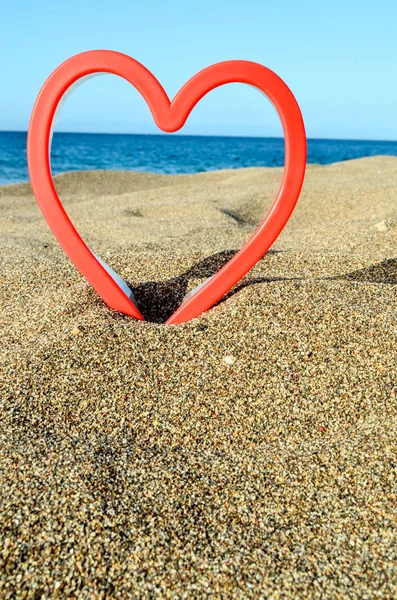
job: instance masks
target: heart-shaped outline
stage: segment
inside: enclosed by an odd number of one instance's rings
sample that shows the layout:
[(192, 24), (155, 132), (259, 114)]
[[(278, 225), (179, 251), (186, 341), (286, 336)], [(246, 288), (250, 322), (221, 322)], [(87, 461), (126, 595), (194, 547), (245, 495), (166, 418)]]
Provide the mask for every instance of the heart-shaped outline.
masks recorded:
[(111, 73), (126, 79), (138, 90), (148, 104), (155, 122), (160, 129), (167, 132), (175, 132), (183, 126), (195, 105), (208, 93), (217, 87), (230, 83), (244, 83), (255, 87), (264, 93), (276, 108), (282, 123), (285, 140), (285, 167), (282, 181), (275, 199), (263, 221), (245, 245), (213, 276), (190, 295), (165, 323), (176, 324), (191, 320), (210, 308), (221, 298), (261, 259), (278, 237), (288, 220), (297, 202), (303, 183), (306, 166), (306, 138), (304, 125), (300, 109), (292, 93), (280, 77), (267, 68), (257, 63), (237, 60), (217, 63), (199, 72), (184, 85), (171, 102), (161, 85), (148, 69), (134, 59), (121, 53), (105, 50), (93, 50), (76, 55), (62, 63), (49, 77), (40, 91), (33, 109), (29, 127), (27, 144), (28, 164), (32, 188), (37, 201), (49, 225), (61, 246), (77, 268), (95, 289), (109, 307), (143, 321), (143, 317), (134, 302), (121, 287), (122, 280), (89, 249), (72, 224), (57, 194), (52, 177), (50, 162), (50, 145), (53, 121), (60, 101), (72, 85), (82, 78), (99, 73)]

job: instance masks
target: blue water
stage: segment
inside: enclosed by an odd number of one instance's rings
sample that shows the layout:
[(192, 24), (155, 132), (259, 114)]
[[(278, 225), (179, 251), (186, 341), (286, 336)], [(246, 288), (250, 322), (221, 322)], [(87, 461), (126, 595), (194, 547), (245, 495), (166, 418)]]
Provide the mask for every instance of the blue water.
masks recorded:
[[(163, 173), (190, 173), (229, 168), (239, 168), (253, 166), (282, 166), (284, 162), (284, 140), (280, 138), (211, 137), (170, 135), (91, 134), (77, 133), (54, 133), (51, 157), (53, 174), (71, 170), (109, 169), (136, 170)], [(390, 155), (397, 156), (397, 142), (309, 139), (308, 144), (308, 163), (326, 164), (374, 155)], [(26, 132), (0, 132), (0, 185), (28, 181), (26, 157)]]

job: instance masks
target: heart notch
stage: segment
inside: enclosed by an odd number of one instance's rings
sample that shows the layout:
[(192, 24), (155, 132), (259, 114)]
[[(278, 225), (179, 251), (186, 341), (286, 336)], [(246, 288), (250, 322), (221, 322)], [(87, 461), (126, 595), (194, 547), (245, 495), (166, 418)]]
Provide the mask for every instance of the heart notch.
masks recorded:
[(285, 141), (285, 164), (283, 178), (275, 199), (263, 221), (243, 247), (214, 275), (188, 295), (165, 324), (177, 324), (189, 321), (210, 308), (228, 292), (267, 252), (282, 231), (294, 209), (302, 188), (306, 166), (306, 134), (300, 108), (292, 93), (280, 77), (266, 67), (254, 62), (238, 60), (217, 63), (199, 72), (188, 81), (171, 102), (161, 85), (148, 69), (131, 57), (114, 51), (98, 50), (85, 52), (72, 57), (60, 65), (49, 77), (40, 91), (33, 109), (28, 132), (27, 149), (29, 173), (33, 192), (43, 214), (59, 243), (77, 268), (110, 308), (141, 320), (143, 317), (127, 284), (107, 265), (90, 250), (74, 227), (62, 205), (54, 185), (51, 171), (50, 156), (52, 129), (57, 110), (66, 93), (81, 79), (100, 73), (115, 74), (125, 79), (135, 87), (147, 103), (157, 126), (165, 132), (175, 132), (182, 128), (195, 105), (208, 93), (217, 87), (230, 83), (242, 83), (250, 85), (264, 93), (274, 106), (281, 120)]

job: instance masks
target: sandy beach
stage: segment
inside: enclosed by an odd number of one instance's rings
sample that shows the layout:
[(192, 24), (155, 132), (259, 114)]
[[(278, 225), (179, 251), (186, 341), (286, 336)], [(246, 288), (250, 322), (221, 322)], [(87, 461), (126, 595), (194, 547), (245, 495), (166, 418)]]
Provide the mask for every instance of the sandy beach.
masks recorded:
[(173, 176), (126, 172), (70, 172), (55, 178), (57, 189), (72, 220), (88, 245), (129, 283), (148, 322), (139, 322), (108, 309), (71, 263), (54, 238), (26, 183), (0, 187), (0, 595), (1, 599), (32, 598), (387, 598), (397, 598), (397, 157), (374, 157), (323, 166), (308, 165), (304, 189), (293, 216), (270, 252), (218, 305), (187, 325), (161, 326), (190, 290), (213, 274), (238, 250), (265, 215), (281, 179), (283, 169), (255, 168)]

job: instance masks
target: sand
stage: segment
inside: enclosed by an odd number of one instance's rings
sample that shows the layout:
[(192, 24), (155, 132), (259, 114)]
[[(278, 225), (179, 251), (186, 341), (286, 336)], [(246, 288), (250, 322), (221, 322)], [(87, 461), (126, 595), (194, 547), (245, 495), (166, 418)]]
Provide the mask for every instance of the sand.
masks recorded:
[(221, 303), (192, 322), (177, 326), (160, 325), (189, 291), (212, 274), (246, 241), (267, 210), (281, 177), (281, 169), (249, 169), (176, 176), (115, 172), (64, 173), (55, 182), (68, 212), (89, 246), (129, 282), (149, 323), (139, 322), (108, 309), (68, 260), (53, 237), (26, 184), (0, 188), (0, 538), (0, 598), (32, 598), (397, 598), (397, 157), (375, 157), (326, 166), (309, 166), (302, 196), (293, 217), (271, 251)]

